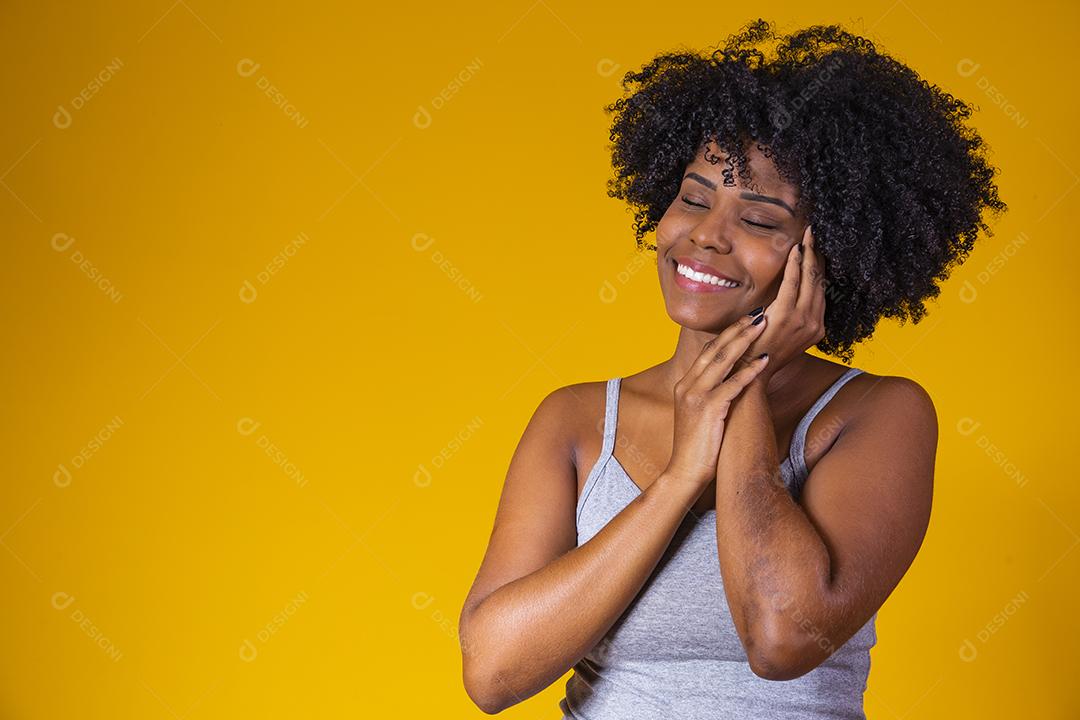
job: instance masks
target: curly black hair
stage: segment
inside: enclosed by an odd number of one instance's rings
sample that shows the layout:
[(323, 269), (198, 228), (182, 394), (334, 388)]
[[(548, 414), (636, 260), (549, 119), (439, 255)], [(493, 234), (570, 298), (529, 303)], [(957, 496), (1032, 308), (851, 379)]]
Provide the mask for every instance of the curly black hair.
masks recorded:
[[(997, 215), (1006, 209), (992, 180), (997, 170), (987, 163), (983, 139), (964, 123), (974, 107), (920, 78), (912, 69), (876, 49), (871, 41), (835, 26), (814, 26), (780, 37), (762, 18), (748, 24), (708, 54), (685, 51), (665, 52), (622, 78), (623, 97), (603, 108), (613, 118), (609, 144), (615, 176), (608, 181), (608, 196), (628, 202), (639, 249), (657, 250), (655, 244), (645, 242), (677, 194), (685, 168), (709, 140), (727, 155), (723, 184), (734, 185), (733, 168), (745, 182), (751, 179), (745, 151), (754, 143), (775, 165), (780, 178), (798, 188), (798, 211), (813, 228), (817, 248), (825, 262), (826, 297), (825, 336), (815, 347), (850, 363), (854, 344), (869, 337), (882, 316), (917, 322), (927, 313), (923, 301), (940, 293), (937, 283), (968, 257), (979, 229), (994, 235), (982, 219), (984, 207)], [(776, 39), (775, 58), (768, 61), (760, 46)]]

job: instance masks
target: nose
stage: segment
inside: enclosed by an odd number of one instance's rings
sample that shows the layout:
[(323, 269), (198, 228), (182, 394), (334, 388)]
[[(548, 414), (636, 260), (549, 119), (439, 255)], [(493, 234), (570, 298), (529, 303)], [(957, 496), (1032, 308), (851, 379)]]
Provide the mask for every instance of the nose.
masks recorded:
[(689, 236), (691, 241), (700, 248), (714, 250), (719, 253), (726, 254), (731, 253), (731, 242), (726, 229), (719, 213), (715, 211), (707, 213), (691, 231)]

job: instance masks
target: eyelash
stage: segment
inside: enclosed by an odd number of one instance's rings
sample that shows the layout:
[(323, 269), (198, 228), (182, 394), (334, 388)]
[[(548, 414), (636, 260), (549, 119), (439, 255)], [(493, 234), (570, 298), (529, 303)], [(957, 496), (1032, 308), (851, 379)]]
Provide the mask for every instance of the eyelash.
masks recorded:
[[(744, 220), (744, 222), (751, 226), (766, 230), (773, 230), (777, 229), (776, 226), (771, 226)], [(699, 204), (691, 202), (684, 197), (682, 200), (685, 204), (694, 207), (706, 207), (706, 206)]]

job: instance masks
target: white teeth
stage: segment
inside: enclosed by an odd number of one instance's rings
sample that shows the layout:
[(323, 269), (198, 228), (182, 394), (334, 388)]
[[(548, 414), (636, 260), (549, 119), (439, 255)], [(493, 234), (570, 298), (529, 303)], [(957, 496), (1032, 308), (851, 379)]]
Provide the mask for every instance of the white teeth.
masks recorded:
[(677, 263), (677, 272), (682, 275), (691, 279), (697, 282), (702, 282), (725, 287), (739, 287), (739, 282), (724, 280), (712, 275), (698, 272), (686, 266)]

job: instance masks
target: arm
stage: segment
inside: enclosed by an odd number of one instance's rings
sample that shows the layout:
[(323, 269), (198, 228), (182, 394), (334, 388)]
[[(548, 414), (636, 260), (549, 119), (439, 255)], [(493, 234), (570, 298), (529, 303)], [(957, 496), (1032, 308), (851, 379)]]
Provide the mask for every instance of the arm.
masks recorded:
[(860, 401), (860, 410), (812, 469), (798, 504), (781, 482), (773, 425), (762, 383), (755, 380), (733, 404), (718, 463), (717, 492), (717, 533), (720, 563), (729, 607), (754, 673), (774, 681), (797, 678), (818, 666), (872, 617), (899, 582), (920, 548), (929, 520), (937, 436), (936, 412), (930, 398), (918, 384), (901, 377), (882, 377)]
[(665, 471), (588, 542), (576, 548), (576, 475), (568, 419), (582, 415), (572, 387), (556, 390), (543, 400), (527, 427), (510, 464), (485, 557), (462, 611), (459, 624), (463, 658), (463, 681), (468, 694), (483, 711), (494, 714), (542, 690), (563, 675), (597, 643), (623, 613), (649, 577), (685, 515), (706, 486), (695, 481), (684, 480)]

